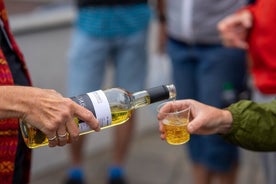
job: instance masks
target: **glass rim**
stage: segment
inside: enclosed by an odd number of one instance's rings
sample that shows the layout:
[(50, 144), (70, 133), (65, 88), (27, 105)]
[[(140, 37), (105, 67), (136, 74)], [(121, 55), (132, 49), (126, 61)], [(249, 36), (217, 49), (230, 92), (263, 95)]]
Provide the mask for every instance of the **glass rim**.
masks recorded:
[(186, 111), (190, 111), (191, 107), (189, 106), (187, 106), (187, 107), (183, 109), (178, 111), (168, 112), (160, 112), (160, 110), (164, 105), (169, 103), (173, 104), (173, 101), (168, 101), (166, 102), (161, 103), (157, 106), (156, 110), (158, 113), (167, 114), (176, 114), (181, 113)]

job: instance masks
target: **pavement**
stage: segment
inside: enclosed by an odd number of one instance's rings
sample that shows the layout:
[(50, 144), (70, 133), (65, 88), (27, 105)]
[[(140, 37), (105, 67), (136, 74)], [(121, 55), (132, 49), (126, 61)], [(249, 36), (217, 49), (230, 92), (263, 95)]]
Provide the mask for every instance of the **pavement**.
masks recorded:
[(34, 32), (43, 31), (66, 26), (71, 25), (74, 19), (75, 15), (75, 11), (74, 6), (70, 0), (65, 1), (61, 0), (54, 1), (48, 0), (10, 0), (5, 3), (7, 8), (10, 21), (10, 25), (14, 34), (16, 35), (34, 33)]
[[(187, 154), (186, 146), (176, 146), (168, 145), (165, 141), (161, 141), (159, 137), (158, 126), (155, 117), (154, 106), (138, 109), (138, 123), (136, 126), (137, 130), (132, 143), (129, 154), (126, 160), (126, 174), (129, 184), (174, 184), (193, 183), (193, 178), (191, 174), (192, 170), (191, 164)], [(38, 31), (46, 28), (45, 23), (54, 23), (48, 26), (54, 25), (57, 26), (57, 17), (68, 25), (72, 20), (74, 13), (66, 4), (65, 8), (57, 8), (62, 11), (51, 11), (51, 15), (44, 10), (53, 5), (53, 1), (41, 0), (32, 1), (22, 0), (6, 0), (9, 14), (12, 20), (11, 25), (15, 33), (20, 35), (18, 40), (20, 45), (23, 34), (30, 34), (34, 31)], [(68, 158), (64, 159), (67, 147), (62, 148), (42, 148), (35, 151), (31, 181), (31, 184), (62, 184), (64, 180), (66, 171), (69, 165)], [(98, 133), (87, 135), (93, 142), (86, 146), (97, 145), (98, 149), (91, 148), (84, 156), (84, 167), (87, 184), (106, 184), (106, 172), (111, 159), (111, 151), (112, 141), (102, 144), (100, 141), (105, 138), (110, 138), (112, 130), (111, 128)], [(264, 177), (262, 168), (260, 162), (258, 153), (247, 151), (241, 149), (241, 157), (237, 184), (264, 184)], [(44, 168), (38, 166), (52, 161), (53, 160), (58, 163)], [(28, 56), (27, 49), (25, 50), (23, 43), (23, 52)], [(52, 14), (58, 15), (54, 20)], [(43, 21), (38, 15), (43, 17)], [(64, 35), (63, 31), (60, 35)]]

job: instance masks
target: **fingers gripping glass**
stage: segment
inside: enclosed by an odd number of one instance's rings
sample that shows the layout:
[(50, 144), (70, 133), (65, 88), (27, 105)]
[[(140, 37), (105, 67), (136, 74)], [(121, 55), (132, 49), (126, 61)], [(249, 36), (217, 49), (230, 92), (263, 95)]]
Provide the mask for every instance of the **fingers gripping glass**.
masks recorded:
[(180, 106), (173, 102), (167, 102), (160, 104), (157, 108), (158, 113), (162, 117), (161, 121), (163, 126), (167, 142), (172, 145), (178, 145), (183, 144), (189, 141), (190, 139), (190, 135), (187, 130), (187, 126), (189, 122), (190, 111), (190, 107), (186, 107)]

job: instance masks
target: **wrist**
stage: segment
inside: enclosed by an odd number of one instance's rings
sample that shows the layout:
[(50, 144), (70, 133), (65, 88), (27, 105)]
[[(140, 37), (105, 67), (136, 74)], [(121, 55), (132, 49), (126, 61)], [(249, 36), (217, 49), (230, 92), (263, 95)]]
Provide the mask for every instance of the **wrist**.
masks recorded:
[(218, 131), (218, 133), (223, 134), (227, 134), (230, 130), (231, 129), (233, 120), (231, 112), (227, 110), (222, 110), (222, 112), (221, 119), (219, 120), (221, 123), (221, 125)]

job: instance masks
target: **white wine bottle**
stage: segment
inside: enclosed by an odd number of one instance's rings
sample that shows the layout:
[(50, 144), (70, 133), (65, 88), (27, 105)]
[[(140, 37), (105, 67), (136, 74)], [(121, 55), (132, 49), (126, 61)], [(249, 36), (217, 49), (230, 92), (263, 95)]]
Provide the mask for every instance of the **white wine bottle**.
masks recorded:
[[(173, 84), (163, 85), (145, 90), (133, 93), (133, 94), (123, 89), (119, 88), (113, 88), (105, 90), (100, 90), (96, 91), (73, 97), (71, 99), (82, 106), (90, 110), (98, 120), (100, 124), (101, 129), (107, 128), (122, 124), (128, 120), (131, 116), (132, 112), (136, 109), (150, 104), (156, 102), (168, 99), (174, 99), (176, 96), (176, 90)], [(23, 138), (26, 144), (30, 148), (35, 148), (48, 145), (48, 140), (45, 134), (38, 129), (23, 121), (21, 121), (20, 126)], [(80, 130), (80, 135), (90, 133), (94, 131), (83, 121), (75, 117), (75, 122), (77, 123)]]

